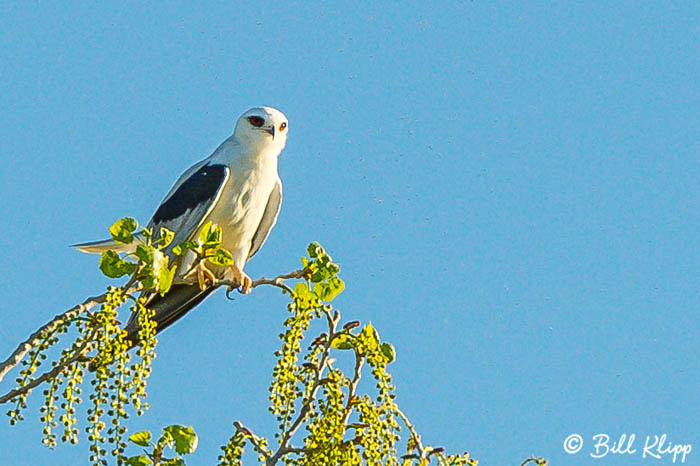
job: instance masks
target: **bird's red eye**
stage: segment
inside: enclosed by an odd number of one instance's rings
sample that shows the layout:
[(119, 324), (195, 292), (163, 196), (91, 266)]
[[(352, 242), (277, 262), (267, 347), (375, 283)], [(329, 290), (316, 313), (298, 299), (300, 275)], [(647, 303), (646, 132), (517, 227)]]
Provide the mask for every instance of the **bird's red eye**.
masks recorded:
[(287, 127), (287, 123), (285, 122), (281, 123), (281, 124), (279, 128), (280, 131), (284, 131)]
[(250, 116), (252, 117), (248, 117), (249, 123), (255, 127), (261, 127), (265, 122), (265, 121), (262, 117), (256, 116)]

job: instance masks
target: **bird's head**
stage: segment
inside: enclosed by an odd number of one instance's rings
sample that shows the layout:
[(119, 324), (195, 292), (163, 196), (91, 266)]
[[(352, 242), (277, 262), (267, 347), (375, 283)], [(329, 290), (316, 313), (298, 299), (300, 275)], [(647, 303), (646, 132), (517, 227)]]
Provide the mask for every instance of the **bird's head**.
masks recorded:
[(234, 136), (239, 140), (248, 144), (265, 147), (273, 147), (281, 151), (284, 147), (286, 143), (288, 130), (288, 121), (285, 115), (277, 109), (270, 107), (254, 107), (245, 112), (238, 120), (234, 132)]

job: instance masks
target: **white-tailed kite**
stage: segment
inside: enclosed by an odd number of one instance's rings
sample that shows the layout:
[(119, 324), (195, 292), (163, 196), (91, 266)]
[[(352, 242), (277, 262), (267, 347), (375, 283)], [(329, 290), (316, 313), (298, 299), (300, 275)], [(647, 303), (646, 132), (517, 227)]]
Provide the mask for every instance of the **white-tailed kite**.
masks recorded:
[[(237, 121), (233, 135), (224, 141), (212, 155), (189, 168), (178, 180), (160, 204), (148, 226), (156, 235), (162, 227), (174, 232), (174, 239), (163, 252), (170, 257), (170, 264), (177, 264), (178, 278), (194, 266), (196, 255), (191, 251), (180, 257), (171, 252), (173, 247), (185, 241), (196, 240), (203, 225), (210, 221), (222, 228), (222, 246), (232, 253), (234, 265), (229, 267), (211, 266), (211, 271), (221, 278), (228, 278), (240, 284), (239, 290), (244, 293), (250, 292), (251, 280), (243, 271), (245, 264), (263, 245), (278, 217), (282, 199), (282, 185), (278, 173), (278, 158), (286, 143), (289, 122), (283, 113), (271, 107), (256, 107), (245, 112)], [(174, 285), (165, 296), (153, 292), (145, 306), (155, 311), (156, 332), (162, 331), (198, 304), (217, 288), (212, 286)], [(127, 245), (110, 240), (75, 245), (79, 250), (89, 253), (101, 253), (108, 250), (119, 252), (133, 252), (138, 242)], [(133, 345), (138, 339), (138, 326), (136, 314), (132, 314), (126, 326), (128, 340)]]

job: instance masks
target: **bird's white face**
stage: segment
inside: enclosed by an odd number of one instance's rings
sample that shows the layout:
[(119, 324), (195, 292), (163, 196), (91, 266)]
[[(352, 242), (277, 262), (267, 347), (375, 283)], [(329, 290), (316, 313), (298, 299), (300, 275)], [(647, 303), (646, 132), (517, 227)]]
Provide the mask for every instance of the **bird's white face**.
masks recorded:
[(271, 107), (256, 107), (248, 110), (239, 118), (234, 131), (234, 136), (240, 140), (258, 147), (267, 147), (274, 148), (281, 152), (286, 143), (288, 130), (288, 121), (285, 115), (278, 110)]

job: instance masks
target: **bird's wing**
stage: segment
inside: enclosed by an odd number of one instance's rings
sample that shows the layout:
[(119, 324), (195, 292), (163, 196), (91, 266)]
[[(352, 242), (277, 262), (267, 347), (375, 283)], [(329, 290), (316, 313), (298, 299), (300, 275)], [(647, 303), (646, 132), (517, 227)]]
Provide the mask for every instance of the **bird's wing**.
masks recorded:
[[(167, 254), (176, 245), (188, 240), (198, 229), (216, 204), (224, 186), (230, 175), (230, 171), (227, 166), (210, 162), (212, 158), (207, 158), (194, 165), (183, 173), (165, 197), (156, 211), (148, 226), (155, 235), (159, 235), (161, 226), (175, 233), (174, 239), (166, 250)], [(118, 243), (111, 239), (72, 245), (83, 252), (90, 253), (101, 253), (108, 250), (113, 250), (117, 252), (133, 252), (139, 244), (143, 243), (143, 238), (140, 234), (135, 237), (134, 243), (126, 245)]]
[(174, 232), (175, 236), (171, 243), (172, 247), (190, 239), (197, 231), (217, 203), (225, 185), (230, 176), (230, 170), (226, 165), (213, 163), (206, 159), (187, 170), (178, 180), (159, 206), (148, 225), (156, 236), (162, 227)]
[(280, 211), (282, 199), (282, 186), (281, 181), (278, 177), (269, 197), (267, 204), (260, 223), (252, 239), (250, 252), (248, 258), (249, 260), (256, 253), (265, 242), (277, 220)]
[[(216, 206), (225, 185), (230, 176), (230, 169), (225, 165), (214, 163), (206, 159), (187, 170), (178, 180), (159, 206), (149, 224), (156, 236), (162, 227), (174, 232), (174, 238), (164, 252), (172, 256), (172, 248), (194, 236), (210, 213)], [(203, 291), (196, 286), (181, 285), (175, 286), (163, 297), (153, 292), (144, 292), (150, 296), (147, 306), (155, 311), (154, 320), (157, 324), (157, 332), (159, 332), (186, 313), (212, 292), (214, 288)], [(132, 344), (139, 330), (137, 313), (132, 313), (126, 326)]]

